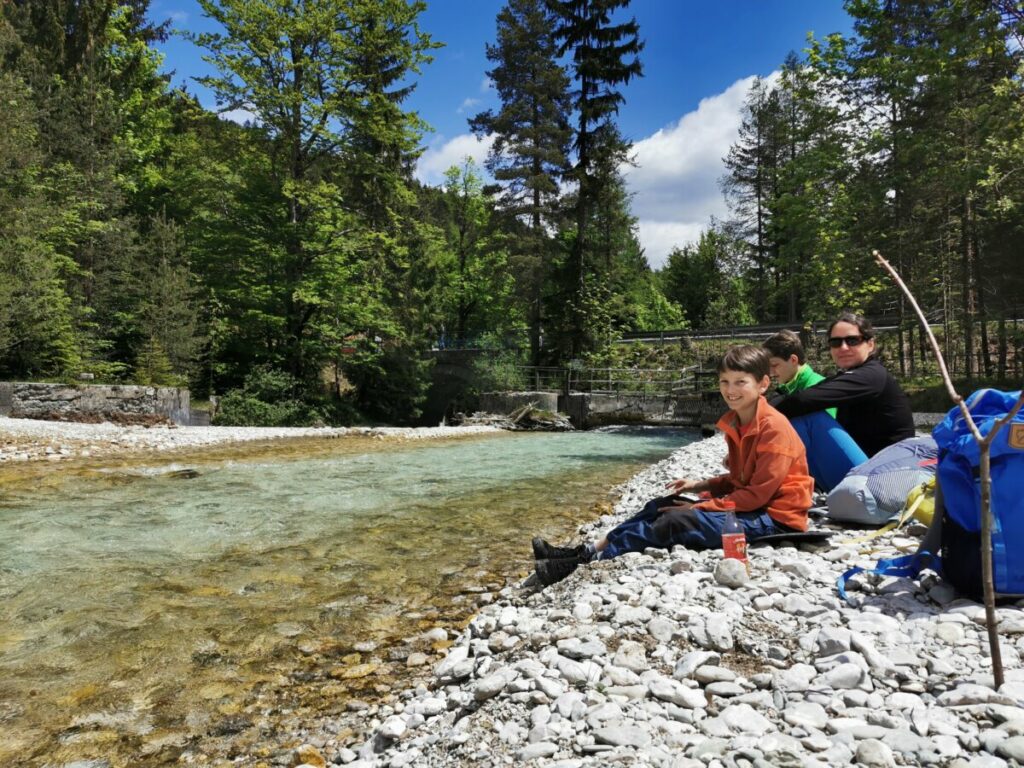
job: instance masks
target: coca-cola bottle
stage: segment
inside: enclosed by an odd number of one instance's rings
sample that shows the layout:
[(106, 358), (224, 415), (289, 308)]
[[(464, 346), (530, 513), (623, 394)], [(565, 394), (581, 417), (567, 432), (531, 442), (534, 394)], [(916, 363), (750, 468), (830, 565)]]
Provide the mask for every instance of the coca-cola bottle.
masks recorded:
[(722, 504), (725, 508), (725, 519), (721, 534), (724, 557), (736, 559), (747, 565), (746, 540), (744, 530), (739, 523), (735, 513), (735, 503), (723, 500)]

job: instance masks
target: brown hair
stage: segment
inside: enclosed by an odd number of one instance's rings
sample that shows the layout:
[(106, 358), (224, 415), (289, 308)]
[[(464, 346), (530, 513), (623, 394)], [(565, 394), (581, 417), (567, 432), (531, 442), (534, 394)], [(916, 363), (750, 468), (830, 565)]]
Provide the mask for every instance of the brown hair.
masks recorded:
[(769, 354), (765, 348), (752, 345), (736, 345), (729, 348), (720, 360), (717, 370), (720, 373), (727, 371), (734, 371), (752, 374), (759, 381), (770, 374)]
[(796, 355), (799, 364), (803, 364), (806, 359), (805, 349), (798, 334), (791, 330), (786, 329), (778, 332), (764, 341), (763, 346), (771, 356), (788, 361), (792, 355)]

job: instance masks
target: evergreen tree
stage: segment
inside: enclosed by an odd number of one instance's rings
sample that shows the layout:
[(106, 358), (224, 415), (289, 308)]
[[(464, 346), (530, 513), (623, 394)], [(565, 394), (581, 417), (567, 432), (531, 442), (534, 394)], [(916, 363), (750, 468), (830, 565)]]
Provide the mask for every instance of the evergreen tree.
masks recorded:
[(726, 252), (727, 238), (713, 227), (701, 233), (697, 244), (673, 249), (670, 253), (665, 265), (658, 274), (662, 291), (668, 300), (680, 306), (687, 321), (692, 327), (701, 328), (708, 326), (708, 307), (721, 278), (718, 264), (725, 264), (728, 258)]
[(568, 75), (557, 60), (552, 17), (543, 0), (511, 0), (497, 16), (497, 44), (487, 44), (487, 58), (496, 65), (488, 73), (501, 101), (500, 110), (480, 113), (470, 122), (474, 132), (481, 136), (493, 136), (493, 143), (487, 159), (487, 168), (501, 187), (499, 206), (511, 218), (522, 216), (529, 221), (528, 237), (521, 240), (516, 250), (522, 254), (522, 269), (517, 271), (529, 302), (531, 361), (539, 365), (544, 319), (542, 315), (543, 288), (547, 274), (547, 254), (551, 247), (549, 232), (559, 221), (559, 180), (567, 171), (571, 130), (569, 126), (570, 104)]
[(564, 277), (568, 281), (569, 304), (575, 308), (575, 316), (568, 330), (567, 351), (571, 356), (586, 346), (586, 317), (584, 307), (595, 305), (592, 300), (583, 300), (591, 262), (598, 257), (591, 246), (592, 228), (602, 192), (602, 182), (609, 177), (609, 169), (615, 169), (628, 160), (629, 144), (623, 139), (614, 121), (624, 98), (619, 88), (642, 74), (642, 66), (638, 56), (643, 48), (635, 18), (617, 24), (611, 18), (616, 11), (628, 5), (628, 0), (549, 0), (549, 6), (559, 22), (554, 35), (559, 42), (559, 54), (571, 52), (574, 78), (578, 86), (573, 93), (576, 124), (573, 145), (576, 157), (570, 178), (576, 185), (574, 208), (576, 229), (572, 240)]
[(782, 148), (780, 140), (781, 112), (777, 90), (758, 77), (749, 91), (743, 107), (738, 141), (731, 146), (725, 162), (727, 172), (722, 181), (722, 187), (734, 216), (737, 230), (747, 243), (748, 257), (752, 266), (753, 301), (756, 316), (767, 319), (769, 286), (774, 276), (778, 245), (772, 234), (771, 203), (778, 191), (778, 173)]

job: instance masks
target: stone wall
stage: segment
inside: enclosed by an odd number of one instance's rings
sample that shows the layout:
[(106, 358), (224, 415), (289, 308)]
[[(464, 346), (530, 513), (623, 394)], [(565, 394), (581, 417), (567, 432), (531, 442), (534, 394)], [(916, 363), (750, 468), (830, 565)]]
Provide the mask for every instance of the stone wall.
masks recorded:
[(190, 424), (190, 396), (188, 388), (154, 387), (130, 385), (84, 385), (76, 386), (60, 384), (7, 382), (0, 384), (0, 415), (8, 415), (15, 418), (34, 418), (79, 421), (109, 420), (124, 423), (152, 423), (161, 419), (167, 419), (177, 424), (186, 425)]

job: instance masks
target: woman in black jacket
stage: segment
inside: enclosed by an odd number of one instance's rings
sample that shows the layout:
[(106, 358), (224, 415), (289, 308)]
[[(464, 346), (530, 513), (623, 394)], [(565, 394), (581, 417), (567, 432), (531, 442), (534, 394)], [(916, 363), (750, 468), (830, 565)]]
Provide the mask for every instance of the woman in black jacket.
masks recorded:
[[(884, 448), (915, 434), (913, 417), (908, 398), (877, 357), (874, 330), (870, 322), (859, 314), (844, 312), (829, 326), (829, 348), (839, 372), (811, 387), (772, 400), (772, 405), (789, 418), (805, 445), (811, 474), (822, 489), (831, 490), (850, 470)], [(823, 409), (836, 407), (834, 419)]]

